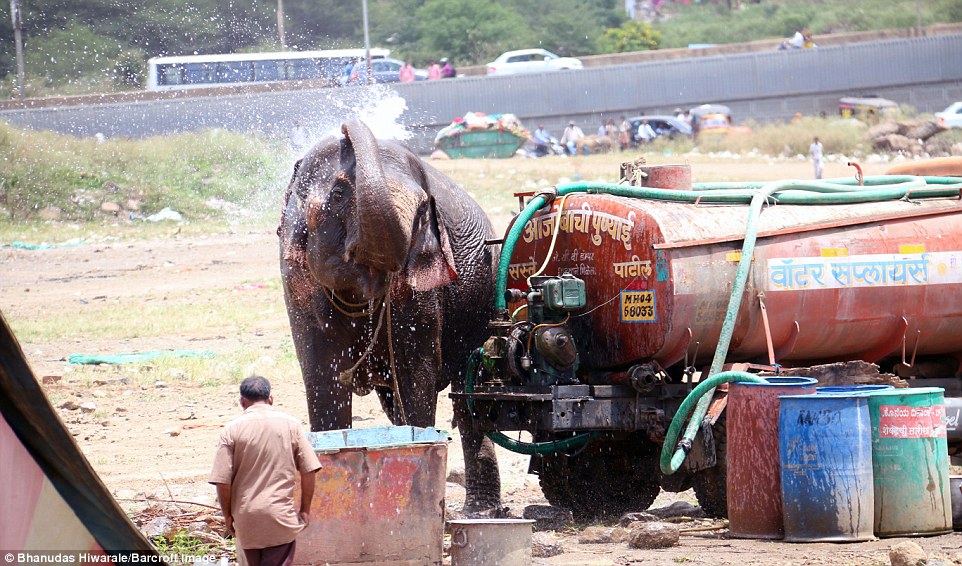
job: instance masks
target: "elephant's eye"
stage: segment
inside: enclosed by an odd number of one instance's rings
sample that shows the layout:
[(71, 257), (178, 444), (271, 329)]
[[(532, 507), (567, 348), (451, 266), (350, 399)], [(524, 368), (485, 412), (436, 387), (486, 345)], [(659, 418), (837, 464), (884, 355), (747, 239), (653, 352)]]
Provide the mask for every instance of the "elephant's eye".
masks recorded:
[(335, 202), (339, 202), (343, 200), (344, 196), (344, 189), (340, 186), (335, 185), (331, 192), (331, 200)]

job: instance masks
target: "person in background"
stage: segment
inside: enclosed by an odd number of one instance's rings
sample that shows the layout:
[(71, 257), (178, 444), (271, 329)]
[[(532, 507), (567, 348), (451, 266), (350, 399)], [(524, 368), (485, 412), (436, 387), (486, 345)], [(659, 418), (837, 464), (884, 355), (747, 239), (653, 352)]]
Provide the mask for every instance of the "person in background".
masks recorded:
[(607, 135), (607, 122), (603, 120), (601, 124), (598, 129), (597, 134), (599, 137), (603, 137)]
[(618, 138), (621, 151), (625, 151), (630, 147), (631, 137), (631, 124), (623, 114), (620, 118), (620, 122)]
[(540, 157), (547, 155), (550, 150), (551, 139), (550, 135), (546, 130), (543, 124), (539, 124), (537, 129), (534, 132), (532, 139), (535, 144), (535, 156)]
[(448, 58), (444, 57), (440, 61), (442, 65), (441, 72), (441, 78), (456, 78), (456, 70), (451, 64)]
[(658, 136), (647, 120), (643, 120), (639, 126), (638, 131), (638, 139), (643, 143), (648, 143), (652, 141)]
[[(317, 469), (322, 467), (297, 419), (273, 409), (270, 382), (264, 377), (253, 375), (241, 381), (239, 402), (245, 413), (229, 423), (222, 431), (209, 482), (215, 485), (227, 530), (236, 536), (236, 549), (246, 557), (247, 566), (290, 566), (293, 562), (296, 537), (308, 525)], [(294, 505), (294, 488), (298, 472), (300, 476), (301, 494), (299, 508)]]
[(814, 168), (815, 179), (821, 179), (823, 172), (823, 146), (818, 137), (814, 137), (809, 149), (809, 154), (812, 160)]
[(428, 80), (437, 80), (441, 78), (441, 67), (432, 59), (428, 68)]
[[(577, 155), (577, 142), (584, 138), (584, 133), (572, 120), (565, 129), (560, 143), (567, 149), (569, 154), (573, 155)], [(584, 149), (586, 155), (588, 151), (586, 146)]]
[(402, 67), (399, 72), (399, 78), (400, 82), (405, 83), (410, 82), (414, 82), (415, 78), (415, 72), (413, 66), (411, 66), (410, 62), (405, 61)]

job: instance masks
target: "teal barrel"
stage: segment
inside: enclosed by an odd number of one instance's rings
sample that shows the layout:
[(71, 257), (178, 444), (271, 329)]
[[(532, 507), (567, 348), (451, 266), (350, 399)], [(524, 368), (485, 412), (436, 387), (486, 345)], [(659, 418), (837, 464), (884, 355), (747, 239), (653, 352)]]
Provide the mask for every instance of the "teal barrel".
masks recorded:
[(778, 433), (779, 397), (785, 395), (814, 393), (817, 381), (807, 377), (775, 377), (765, 377), (766, 383), (734, 383), (730, 385), (727, 409), (727, 498), (730, 535), (741, 538), (778, 539), (783, 536)]
[(952, 531), (951, 502), (944, 399), (944, 389), (935, 387), (902, 388), (872, 393), (868, 396), (872, 423), (875, 511), (874, 530), (879, 537), (889, 537), (944, 534)]
[(817, 394), (780, 397), (779, 436), (781, 471), (781, 492), (783, 503), (784, 539), (791, 542), (854, 542), (874, 539), (873, 532), (874, 505), (871, 425), (868, 396), (864, 394)]

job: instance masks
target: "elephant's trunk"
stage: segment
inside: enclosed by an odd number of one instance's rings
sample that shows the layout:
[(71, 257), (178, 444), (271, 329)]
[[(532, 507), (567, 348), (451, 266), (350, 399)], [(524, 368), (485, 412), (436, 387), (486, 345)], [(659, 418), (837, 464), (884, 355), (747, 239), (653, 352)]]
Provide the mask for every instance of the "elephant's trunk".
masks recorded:
[(342, 164), (349, 164), (351, 156), (344, 153), (352, 151), (355, 170), (355, 184), (356, 226), (349, 232), (346, 244), (346, 252), (353, 261), (386, 272), (397, 272), (405, 265), (411, 241), (414, 217), (417, 207), (416, 199), (398, 180), (386, 178), (377, 141), (369, 128), (360, 121), (352, 120), (341, 126), (347, 142), (341, 157)]

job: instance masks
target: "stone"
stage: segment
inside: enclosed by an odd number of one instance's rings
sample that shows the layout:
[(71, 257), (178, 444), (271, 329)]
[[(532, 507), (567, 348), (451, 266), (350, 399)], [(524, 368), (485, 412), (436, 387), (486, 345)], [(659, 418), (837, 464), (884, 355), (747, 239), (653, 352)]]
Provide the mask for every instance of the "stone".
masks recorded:
[(619, 526), (627, 527), (634, 523), (659, 521), (659, 517), (647, 512), (631, 512), (623, 515), (619, 521)]
[(927, 561), (927, 553), (917, 543), (909, 541), (905, 541), (892, 546), (889, 551), (889, 559), (892, 566), (925, 566)]
[(705, 518), (705, 514), (700, 506), (695, 506), (683, 501), (677, 501), (665, 507), (656, 509), (649, 509), (647, 512), (661, 519), (676, 517)]
[(79, 405), (80, 410), (84, 413), (92, 413), (96, 411), (97, 407), (95, 403), (91, 402), (86, 402)]
[(126, 209), (130, 211), (135, 211), (135, 212), (140, 210), (140, 201), (136, 199), (129, 199), (126, 203)]
[(174, 522), (169, 518), (165, 516), (158, 516), (147, 522), (141, 529), (143, 533), (148, 539), (152, 539), (156, 537), (161, 537), (170, 538), (174, 533), (176, 528)]
[(54, 375), (46, 375), (42, 377), (42, 384), (47, 385), (56, 384), (62, 380), (62, 376)]
[(453, 468), (448, 471), (446, 482), (452, 483), (465, 487), (465, 472), (463, 468)]
[(40, 210), (38, 214), (40, 218), (44, 220), (51, 221), (57, 220), (61, 217), (62, 211), (59, 207), (52, 206), (49, 205)]
[(162, 388), (167, 388), (168, 386), (167, 382), (162, 381), (158, 381), (154, 383), (154, 387), (159, 389)]
[(597, 544), (617, 542), (622, 542), (626, 540), (628, 534), (627, 530), (621, 527), (610, 527), (597, 525), (586, 527), (579, 535), (578, 542), (582, 544)]
[(532, 536), (531, 543), (532, 557), (545, 558), (559, 555), (564, 553), (564, 549), (560, 540), (555, 539), (551, 534), (543, 532), (535, 532)]
[(67, 400), (60, 404), (58, 408), (70, 411), (78, 410), (80, 407), (74, 400)]
[(113, 214), (119, 213), (121, 209), (120, 205), (114, 202), (109, 202), (109, 201), (101, 204), (100, 210), (103, 212)]
[(175, 437), (180, 435), (181, 434), (181, 430), (177, 429), (168, 429), (164, 431), (164, 434), (166, 434), (172, 437)]
[(522, 518), (527, 519), (534, 520), (533, 531), (546, 531), (559, 530), (571, 525), (574, 521), (572, 511), (565, 508), (546, 505), (530, 505), (525, 507), (522, 513)]
[(680, 532), (679, 528), (675, 525), (667, 523), (652, 522), (650, 523), (643, 523), (631, 529), (628, 535), (628, 546), (632, 548), (641, 549), (646, 549), (667, 548), (675, 545), (679, 542)]
[(201, 521), (194, 521), (189, 524), (189, 532), (208, 533), (213, 532), (207, 522)]

